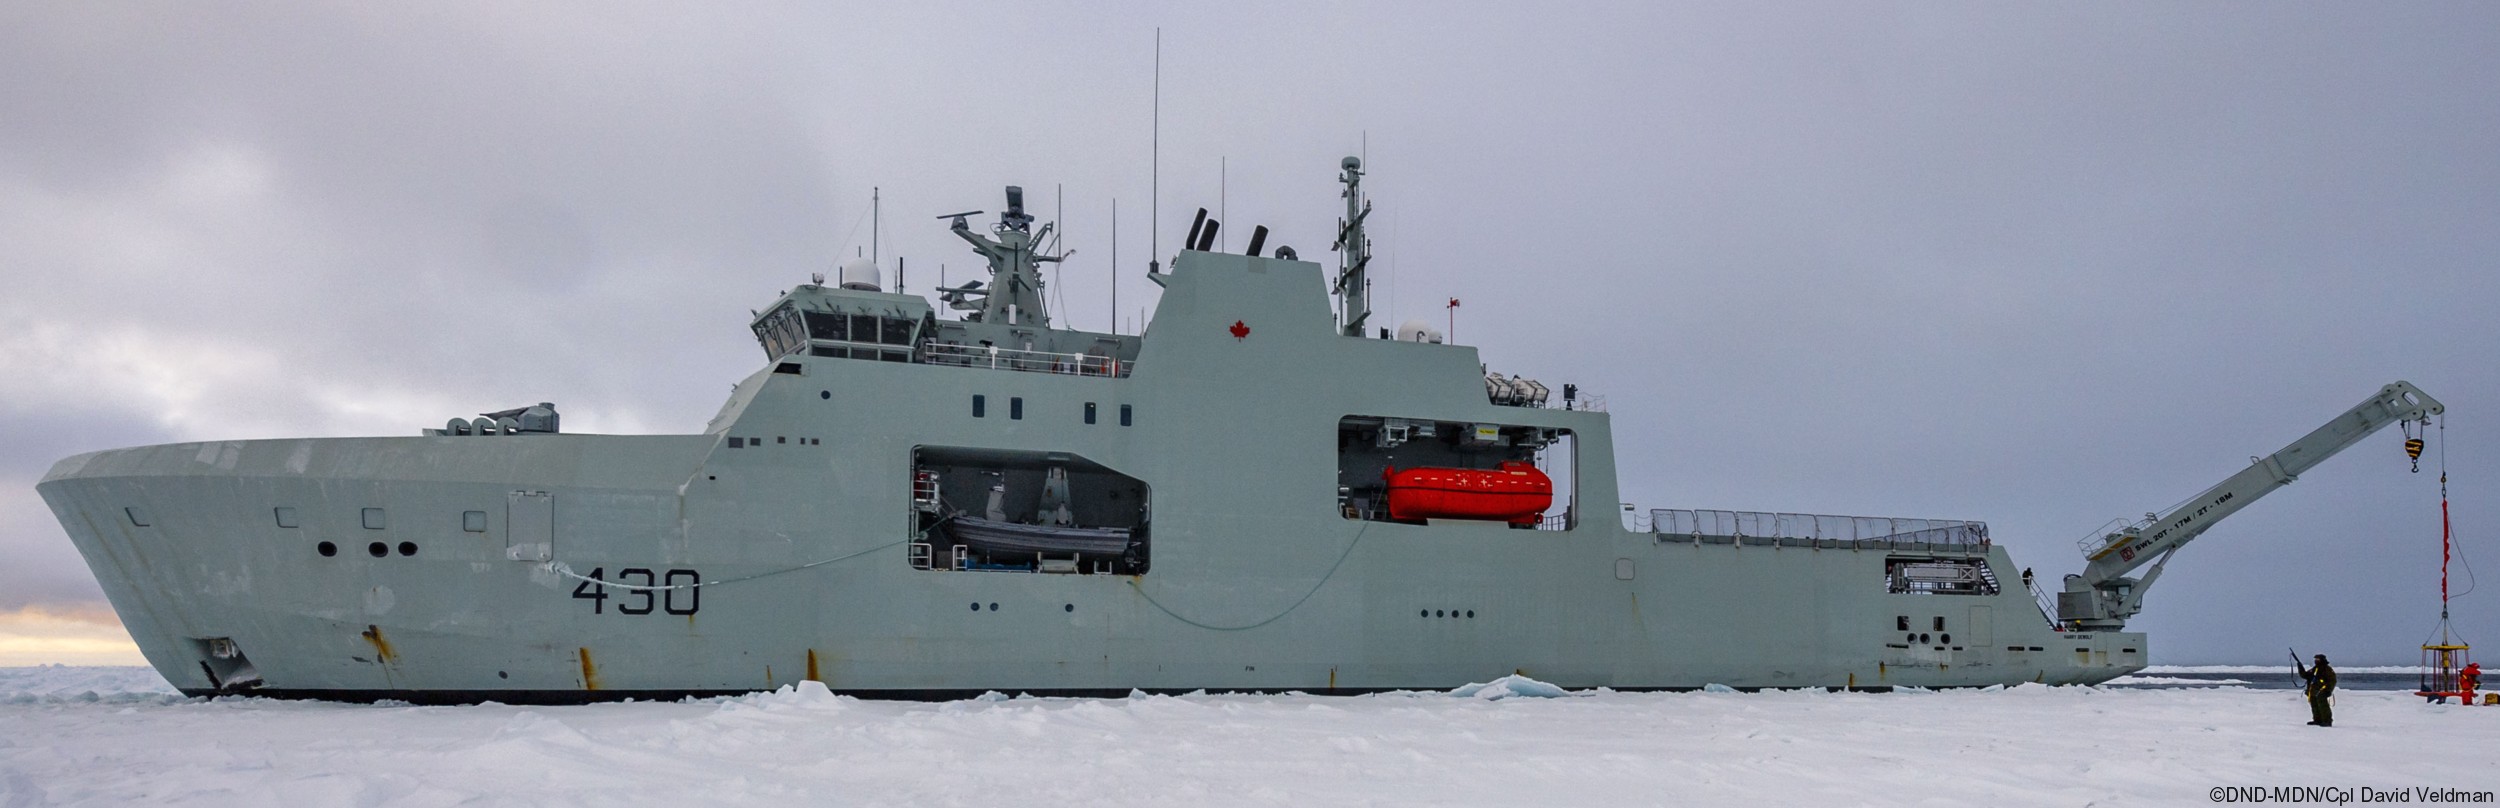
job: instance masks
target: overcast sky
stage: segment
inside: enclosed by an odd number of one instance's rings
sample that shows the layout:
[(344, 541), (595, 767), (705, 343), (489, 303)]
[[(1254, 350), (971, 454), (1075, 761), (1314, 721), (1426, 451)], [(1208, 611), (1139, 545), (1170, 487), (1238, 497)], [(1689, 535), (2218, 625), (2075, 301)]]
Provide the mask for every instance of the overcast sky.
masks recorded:
[[(1370, 156), (1381, 323), (1458, 311), (1457, 335), (1497, 370), (1579, 385), (1610, 400), (1626, 497), (1641, 505), (1976, 519), (2047, 580), (2081, 569), (2074, 543), (2106, 522), (2181, 501), (2401, 377), (2450, 405), (2446, 452), (2461, 550), (2496, 580), (2456, 604), (2468, 638), (2500, 642), (2500, 325), (2500, 46), (2500, 7), (2487, 3), (1508, 4), (884, 4), (694, 5), (452, 3), (291, 5), (0, 3), (0, 662), (130, 658), (91, 575), (31, 487), (54, 460), (88, 450), (186, 440), (409, 434), (450, 417), (552, 399), (572, 432), (692, 433), (761, 359), (743, 322), (780, 291), (868, 245), (871, 188), (884, 196), (882, 254), (906, 261), (912, 290), (979, 264), (933, 215), (999, 206), (999, 186), (1020, 183), (1045, 219), (1065, 188), (1062, 324), (1110, 325), (1112, 199), (1120, 206), (1119, 299), (1127, 329), (1154, 300), (1146, 283), (1155, 27), (1163, 31), (1160, 243), (1168, 255), (1200, 204), (1317, 258), (1332, 237), (1337, 159)], [(2235, 517), (2180, 554), (2138, 618), (2159, 663), (2269, 662), (2288, 644), (2363, 663), (2411, 663), (2438, 613), (2438, 452), (2410, 475), (2391, 429)]]

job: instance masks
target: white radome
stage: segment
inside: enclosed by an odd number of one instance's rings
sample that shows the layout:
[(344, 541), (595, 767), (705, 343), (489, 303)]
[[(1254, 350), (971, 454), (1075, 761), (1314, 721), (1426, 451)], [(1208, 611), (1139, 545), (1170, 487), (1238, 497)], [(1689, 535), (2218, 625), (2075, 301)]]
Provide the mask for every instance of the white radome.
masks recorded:
[(1439, 330), (1431, 327), (1428, 322), (1420, 318), (1406, 320), (1396, 331), (1398, 341), (1440, 343), (1444, 341), (1444, 334)]
[(865, 291), (881, 291), (881, 271), (873, 259), (863, 258), (856, 258), (841, 263), (838, 268), (838, 284), (841, 288)]

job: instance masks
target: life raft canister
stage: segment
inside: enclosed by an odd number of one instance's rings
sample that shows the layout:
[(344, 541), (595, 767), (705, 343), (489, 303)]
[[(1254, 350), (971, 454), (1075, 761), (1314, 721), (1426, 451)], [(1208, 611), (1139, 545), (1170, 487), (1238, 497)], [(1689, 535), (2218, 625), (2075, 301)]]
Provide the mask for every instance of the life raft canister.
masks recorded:
[(1385, 470), (1390, 517), (1394, 519), (1457, 519), (1503, 521), (1515, 524), (1535, 524), (1553, 502), (1552, 480), (1533, 464), (1506, 460), (1491, 470), (1430, 467)]

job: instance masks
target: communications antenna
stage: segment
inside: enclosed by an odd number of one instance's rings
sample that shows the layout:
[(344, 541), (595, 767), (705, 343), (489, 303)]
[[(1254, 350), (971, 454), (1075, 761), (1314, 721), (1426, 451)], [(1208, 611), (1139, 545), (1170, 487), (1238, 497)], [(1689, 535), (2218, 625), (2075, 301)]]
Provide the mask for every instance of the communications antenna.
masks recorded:
[(1363, 174), (1363, 162), (1359, 156), (1348, 156), (1341, 162), (1346, 212), (1341, 220), (1336, 243), (1331, 247), (1340, 253), (1340, 269), (1333, 290), (1341, 299), (1339, 331), (1346, 336), (1362, 337), (1369, 314), (1367, 266), (1371, 259), (1370, 244), (1363, 223), (1372, 209), (1359, 184)]

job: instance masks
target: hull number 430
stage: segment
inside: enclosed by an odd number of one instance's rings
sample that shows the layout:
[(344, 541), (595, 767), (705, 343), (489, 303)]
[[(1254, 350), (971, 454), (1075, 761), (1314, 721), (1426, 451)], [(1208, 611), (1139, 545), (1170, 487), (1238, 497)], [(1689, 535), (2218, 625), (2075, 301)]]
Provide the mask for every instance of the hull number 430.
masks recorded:
[(604, 614), (611, 597), (617, 598), (617, 612), (626, 615), (648, 615), (657, 610), (672, 615), (694, 615), (700, 608), (699, 574), (692, 569), (671, 569), (663, 572), (642, 568), (621, 568), (615, 583), (619, 591), (612, 594), (602, 567), (593, 569), (572, 592), (572, 598), (592, 601), (594, 614)]

